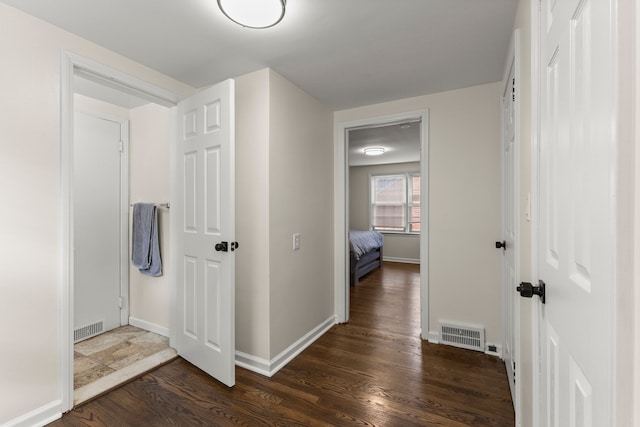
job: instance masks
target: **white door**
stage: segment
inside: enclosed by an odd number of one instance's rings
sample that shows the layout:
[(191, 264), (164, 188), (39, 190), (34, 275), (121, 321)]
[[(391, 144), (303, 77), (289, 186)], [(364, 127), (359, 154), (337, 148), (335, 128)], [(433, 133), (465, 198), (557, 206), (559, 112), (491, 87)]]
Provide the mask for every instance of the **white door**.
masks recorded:
[(504, 317), (504, 336), (503, 355), (508, 377), (513, 402), (516, 402), (515, 390), (516, 344), (515, 346), (516, 318), (514, 312), (518, 295), (515, 290), (517, 282), (516, 261), (517, 235), (516, 230), (517, 212), (516, 207), (519, 202), (517, 198), (518, 191), (517, 187), (516, 138), (515, 79), (515, 55), (511, 60), (510, 71), (503, 87), (502, 102), (503, 144), (502, 148), (503, 180), (503, 285)]
[(128, 122), (76, 112), (74, 118), (73, 212), (74, 284), (74, 329), (79, 339), (121, 326), (121, 312), (120, 305), (121, 289), (122, 262), (123, 228), (129, 225), (122, 222), (121, 183), (121, 146), (128, 136)]
[[(235, 384), (235, 318), (234, 203), (234, 81), (227, 80), (180, 102), (177, 111), (177, 131), (171, 213), (175, 239), (175, 267), (176, 273), (175, 317), (172, 329), (172, 344), (181, 356), (228, 386)], [(226, 242), (227, 251), (216, 250), (216, 245)]]
[(539, 185), (538, 276), (546, 285), (546, 304), (538, 304), (540, 352), (540, 425), (555, 426), (612, 426), (612, 334), (612, 290), (614, 278), (614, 204), (615, 140), (613, 136), (615, 59), (612, 50), (614, 33), (612, 12), (615, 8), (612, 0), (543, 0), (541, 12), (541, 55)]

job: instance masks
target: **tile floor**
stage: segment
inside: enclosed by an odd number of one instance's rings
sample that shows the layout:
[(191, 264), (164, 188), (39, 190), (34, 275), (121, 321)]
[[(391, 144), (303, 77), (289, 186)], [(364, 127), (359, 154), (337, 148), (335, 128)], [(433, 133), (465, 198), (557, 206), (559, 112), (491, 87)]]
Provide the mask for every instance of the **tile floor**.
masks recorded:
[(139, 375), (176, 357), (175, 349), (170, 348), (168, 338), (133, 326), (127, 325), (80, 342), (74, 345), (74, 405), (78, 405)]

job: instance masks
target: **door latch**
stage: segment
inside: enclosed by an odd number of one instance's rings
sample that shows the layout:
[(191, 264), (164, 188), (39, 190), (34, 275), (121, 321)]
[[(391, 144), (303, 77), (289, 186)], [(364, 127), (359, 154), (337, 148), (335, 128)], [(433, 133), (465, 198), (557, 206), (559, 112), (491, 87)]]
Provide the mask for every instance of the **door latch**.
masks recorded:
[(530, 283), (526, 282), (522, 282), (516, 289), (522, 297), (528, 298), (532, 298), (534, 294), (540, 297), (542, 303), (545, 304), (546, 298), (546, 293), (545, 289), (546, 285), (544, 281), (539, 280), (539, 285), (535, 286)]
[(228, 252), (230, 247), (231, 252), (235, 251), (239, 246), (238, 242), (233, 242), (229, 243), (225, 241), (218, 243), (215, 246), (215, 250), (219, 252), (221, 251), (224, 252)]

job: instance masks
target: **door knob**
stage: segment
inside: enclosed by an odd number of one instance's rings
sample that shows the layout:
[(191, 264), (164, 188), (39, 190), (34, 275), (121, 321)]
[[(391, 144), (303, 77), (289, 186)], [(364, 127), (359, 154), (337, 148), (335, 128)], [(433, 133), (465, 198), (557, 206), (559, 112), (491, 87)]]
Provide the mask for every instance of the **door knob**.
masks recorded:
[(506, 241), (498, 242), (500, 241), (496, 242), (495, 243), (495, 247), (498, 249), (503, 248), (501, 249), (506, 250)]
[(219, 252), (221, 251), (224, 252), (228, 252), (228, 243), (226, 242), (220, 242), (215, 245), (215, 250)]
[(545, 282), (539, 279), (539, 285), (535, 286), (530, 283), (526, 282), (522, 282), (516, 289), (522, 297), (528, 298), (532, 298), (534, 294), (540, 297), (542, 303), (545, 304), (546, 299)]

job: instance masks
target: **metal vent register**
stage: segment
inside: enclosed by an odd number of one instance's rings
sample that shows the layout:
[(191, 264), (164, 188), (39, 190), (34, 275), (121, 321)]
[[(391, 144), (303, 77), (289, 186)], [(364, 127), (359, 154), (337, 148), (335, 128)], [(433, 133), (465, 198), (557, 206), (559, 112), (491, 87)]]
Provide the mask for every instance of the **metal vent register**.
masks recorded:
[(74, 343), (76, 343), (87, 338), (100, 334), (103, 330), (103, 321), (97, 322), (74, 330)]
[(440, 341), (441, 343), (472, 350), (483, 351), (485, 350), (485, 344), (484, 329), (466, 326), (440, 323)]

